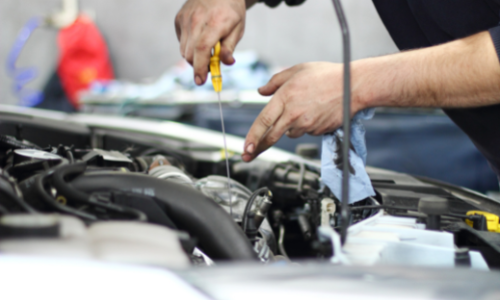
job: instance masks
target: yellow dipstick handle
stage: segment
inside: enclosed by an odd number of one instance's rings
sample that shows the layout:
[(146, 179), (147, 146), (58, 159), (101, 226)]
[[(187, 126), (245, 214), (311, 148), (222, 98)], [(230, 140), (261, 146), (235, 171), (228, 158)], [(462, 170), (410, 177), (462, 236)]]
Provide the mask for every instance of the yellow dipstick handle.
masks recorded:
[(222, 80), (220, 68), (220, 51), (221, 47), (220, 42), (216, 42), (218, 43), (215, 45), (212, 57), (210, 59), (210, 66), (211, 78), (212, 82), (215, 92), (221, 92), (222, 88)]

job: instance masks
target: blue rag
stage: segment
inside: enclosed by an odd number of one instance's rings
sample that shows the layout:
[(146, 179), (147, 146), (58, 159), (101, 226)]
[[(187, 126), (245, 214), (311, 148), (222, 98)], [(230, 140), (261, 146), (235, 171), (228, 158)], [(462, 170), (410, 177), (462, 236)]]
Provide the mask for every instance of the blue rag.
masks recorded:
[[(351, 125), (351, 148), (349, 152), (350, 172), (349, 204), (365, 199), (366, 197), (375, 195), (370, 179), (365, 169), (367, 152), (365, 140), (365, 129), (362, 120), (372, 119), (375, 109), (366, 109), (359, 112), (353, 117)], [(342, 143), (344, 134), (342, 129), (338, 129), (332, 133), (325, 134), (322, 141), (321, 172), (321, 176), (323, 183), (327, 185), (337, 198), (341, 200), (342, 186)]]

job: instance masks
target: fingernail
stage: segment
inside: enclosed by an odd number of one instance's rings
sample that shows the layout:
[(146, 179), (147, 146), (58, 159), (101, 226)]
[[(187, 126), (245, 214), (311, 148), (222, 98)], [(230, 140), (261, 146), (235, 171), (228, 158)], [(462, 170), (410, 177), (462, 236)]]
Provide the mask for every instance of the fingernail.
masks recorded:
[(254, 152), (255, 146), (252, 144), (251, 144), (247, 146), (246, 151), (248, 153), (252, 154)]
[(197, 85), (201, 85), (202, 84), (202, 80), (200, 76), (198, 75), (196, 75), (195, 78), (195, 82)]

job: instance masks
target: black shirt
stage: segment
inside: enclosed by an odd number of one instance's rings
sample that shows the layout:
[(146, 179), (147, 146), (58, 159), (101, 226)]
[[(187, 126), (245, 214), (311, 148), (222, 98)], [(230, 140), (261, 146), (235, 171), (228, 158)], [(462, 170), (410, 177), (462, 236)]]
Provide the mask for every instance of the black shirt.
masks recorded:
[[(406, 50), (431, 46), (444, 43), (483, 31), (489, 30), (497, 52), (500, 59), (500, 0), (372, 0), (379, 14), (395, 43), (400, 50)], [(500, 178), (500, 104), (484, 107), (460, 109), (444, 109), (445, 113), (466, 133), (487, 159), (495, 172)], [(282, 0), (259, 0), (271, 6), (277, 6)], [(299, 5), (306, 0), (285, 0), (288, 5)]]
[[(401, 50), (420, 48), (444, 43), (471, 35), (488, 29), (500, 58), (500, 4), (494, 0), (373, 0), (379, 14), (397, 46)], [(500, 176), (500, 105), (494, 105), (485, 107), (461, 109), (444, 109), (444, 111), (471, 139), (479, 150), (485, 155), (496, 174)]]

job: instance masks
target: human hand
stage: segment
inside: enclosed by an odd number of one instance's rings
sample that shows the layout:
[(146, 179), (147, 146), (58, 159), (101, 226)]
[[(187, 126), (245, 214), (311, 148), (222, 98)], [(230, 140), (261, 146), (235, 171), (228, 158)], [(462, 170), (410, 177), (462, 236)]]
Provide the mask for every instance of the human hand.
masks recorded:
[[(325, 62), (316, 62), (297, 65), (293, 67), (275, 75), (267, 84), (259, 89), (259, 93), (265, 96), (274, 95), (273, 97), (255, 120), (247, 135), (242, 159), (247, 162), (252, 160), (277, 142), (285, 133), (292, 138), (297, 138), (307, 133), (314, 135), (319, 135), (330, 132), (341, 126), (342, 122), (343, 76), (343, 65)], [(351, 116), (363, 108), (353, 98), (351, 109)]]
[(246, 4), (245, 0), (188, 0), (178, 13), (175, 20), (175, 24), (177, 36), (180, 42), (180, 47), (181, 55), (193, 66), (194, 70), (195, 84), (200, 85), (206, 81), (208, 71), (208, 67), (212, 49), (218, 41), (221, 41), (221, 50), (220, 57), (222, 62), (227, 65), (232, 65), (235, 61), (232, 55), (236, 45), (242, 37), (244, 32), (246, 11)]

